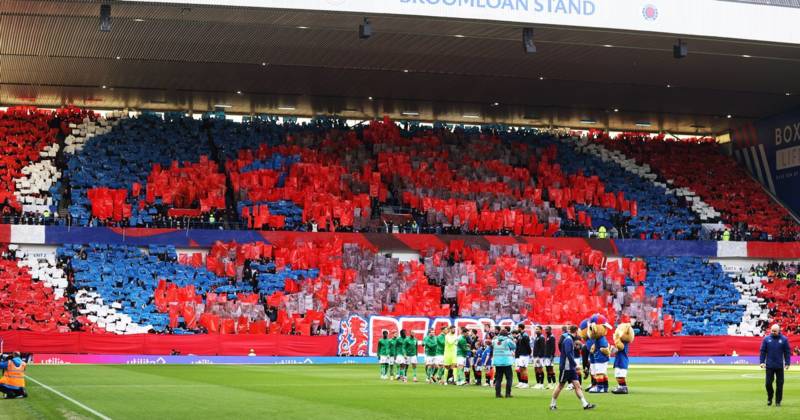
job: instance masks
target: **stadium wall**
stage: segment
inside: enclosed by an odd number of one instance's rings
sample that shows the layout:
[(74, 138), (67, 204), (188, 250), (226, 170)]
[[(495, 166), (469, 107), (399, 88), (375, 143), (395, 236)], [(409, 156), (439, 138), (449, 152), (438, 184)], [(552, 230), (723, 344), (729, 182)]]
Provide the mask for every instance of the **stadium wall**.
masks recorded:
[(509, 245), (519, 243), (535, 244), (552, 248), (578, 250), (590, 248), (598, 250), (609, 256), (690, 256), (716, 258), (800, 259), (800, 243), (786, 242), (682, 241), (624, 239), (610, 240), (571, 238), (414, 234), (356, 233), (316, 233), (281, 231), (229, 230), (192, 230), (135, 228), (83, 227), (12, 225), (0, 225), (0, 243), (11, 243), (29, 245), (59, 245), (67, 243), (88, 243), (121, 244), (136, 246), (161, 245), (172, 245), (178, 248), (210, 248), (216, 241), (244, 243), (253, 242), (279, 243), (289, 241), (320, 240), (336, 238), (346, 243), (357, 243), (363, 247), (384, 252), (409, 253), (425, 251), (431, 248), (442, 249), (452, 241), (463, 241), (465, 246), (475, 246), (486, 248), (493, 244)]
[(131, 354), (164, 355), (176, 350), (183, 354), (240, 356), (247, 355), (252, 348), (257, 354), (268, 356), (337, 356), (337, 336), (296, 336), (272, 334), (262, 335), (218, 335), (208, 334), (186, 335), (170, 335), (148, 334), (126, 335), (102, 334), (76, 332), (72, 333), (45, 333), (13, 330), (0, 332), (4, 348), (37, 354), (46, 353), (91, 354)]

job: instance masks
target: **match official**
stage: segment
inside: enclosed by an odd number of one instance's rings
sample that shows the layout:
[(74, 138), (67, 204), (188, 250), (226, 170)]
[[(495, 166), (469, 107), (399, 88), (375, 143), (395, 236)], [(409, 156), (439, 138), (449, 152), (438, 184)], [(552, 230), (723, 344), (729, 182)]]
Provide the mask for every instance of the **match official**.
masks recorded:
[[(764, 338), (760, 350), (760, 368), (766, 368), (766, 387), (768, 399), (767, 405), (772, 405), (773, 395), (774, 393), (776, 406), (780, 407), (783, 395), (784, 373), (784, 369), (788, 370), (791, 362), (791, 354), (790, 345), (787, 337), (781, 334), (779, 325), (776, 324), (771, 327), (771, 334)], [(777, 390), (773, 391), (773, 381), (775, 381)]]

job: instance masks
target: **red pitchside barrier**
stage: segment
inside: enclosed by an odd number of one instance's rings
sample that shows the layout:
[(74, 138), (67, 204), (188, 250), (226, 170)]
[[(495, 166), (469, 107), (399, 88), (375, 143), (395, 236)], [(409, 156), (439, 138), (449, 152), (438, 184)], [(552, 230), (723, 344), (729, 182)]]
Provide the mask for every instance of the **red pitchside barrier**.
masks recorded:
[(206, 355), (247, 355), (250, 349), (254, 349), (257, 354), (265, 356), (335, 356), (337, 352), (337, 336), (318, 337), (278, 335), (160, 335), (153, 334), (123, 335), (80, 333), (41, 333), (26, 331), (0, 331), (0, 339), (4, 339), (4, 352), (17, 351), (36, 353), (101, 354), (147, 354), (168, 355), (174, 349), (183, 354)]
[[(252, 347), (257, 354), (264, 356), (336, 356), (338, 338), (334, 336), (316, 337), (277, 335), (123, 335), (80, 333), (40, 333), (25, 331), (3, 331), (0, 336), (4, 341), (4, 350), (37, 353), (97, 354), (143, 354), (166, 355), (175, 349), (184, 354), (207, 355), (246, 355)], [(676, 352), (681, 356), (711, 356), (730, 355), (734, 350), (741, 356), (757, 356), (762, 337), (710, 336), (678, 336), (674, 337), (637, 337), (631, 348), (632, 356), (673, 356)], [(800, 345), (800, 337), (790, 337), (792, 345)]]

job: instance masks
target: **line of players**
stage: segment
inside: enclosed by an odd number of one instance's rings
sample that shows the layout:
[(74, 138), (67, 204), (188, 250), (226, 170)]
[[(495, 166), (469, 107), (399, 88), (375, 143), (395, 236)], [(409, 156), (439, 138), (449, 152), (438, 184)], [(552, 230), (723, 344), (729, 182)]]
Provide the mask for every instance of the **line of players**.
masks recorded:
[[(480, 340), (477, 329), (462, 328), (460, 334), (456, 334), (456, 327), (450, 326), (442, 329), (438, 335), (431, 328), (422, 343), (425, 356), (426, 383), (465, 385), (491, 386), (495, 377), (492, 362), (492, 338), (499, 334), (502, 327), (496, 325), (493, 330), (487, 327), (484, 332), (484, 340)], [(554, 389), (557, 383), (553, 362), (557, 345), (551, 327), (535, 326), (533, 340), (527, 335), (525, 324), (520, 324), (510, 333), (516, 344), (515, 361), (518, 388), (529, 388), (528, 368), (532, 359), (536, 383), (532, 389)], [(586, 388), (589, 393), (608, 393), (608, 362), (612, 353), (617, 353), (614, 365), (618, 387), (611, 393), (628, 394), (626, 379), (628, 363), (627, 344), (622, 350), (610, 345), (605, 337), (594, 340), (581, 334), (583, 342), (576, 337), (574, 354), (581, 356), (581, 366), (577, 368), (578, 380), (591, 378), (591, 387)], [(408, 381), (410, 368), (413, 382), (417, 382), (418, 342), (411, 334), (402, 329), (397, 337), (384, 330), (378, 344), (381, 379)], [(580, 325), (580, 331), (586, 331), (587, 325)], [(546, 376), (547, 385), (543, 384)]]

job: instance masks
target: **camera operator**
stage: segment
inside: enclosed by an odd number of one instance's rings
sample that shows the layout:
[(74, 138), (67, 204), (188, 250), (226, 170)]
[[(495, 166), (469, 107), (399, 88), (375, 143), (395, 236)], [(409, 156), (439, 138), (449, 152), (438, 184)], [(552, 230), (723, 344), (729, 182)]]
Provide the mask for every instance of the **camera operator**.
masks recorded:
[(6, 399), (21, 398), (27, 398), (27, 393), (25, 389), (25, 371), (27, 364), (21, 357), (20, 352), (14, 352), (9, 359), (8, 355), (3, 355), (0, 359), (0, 368), (3, 372), (3, 376), (0, 379), (0, 392), (4, 393)]

